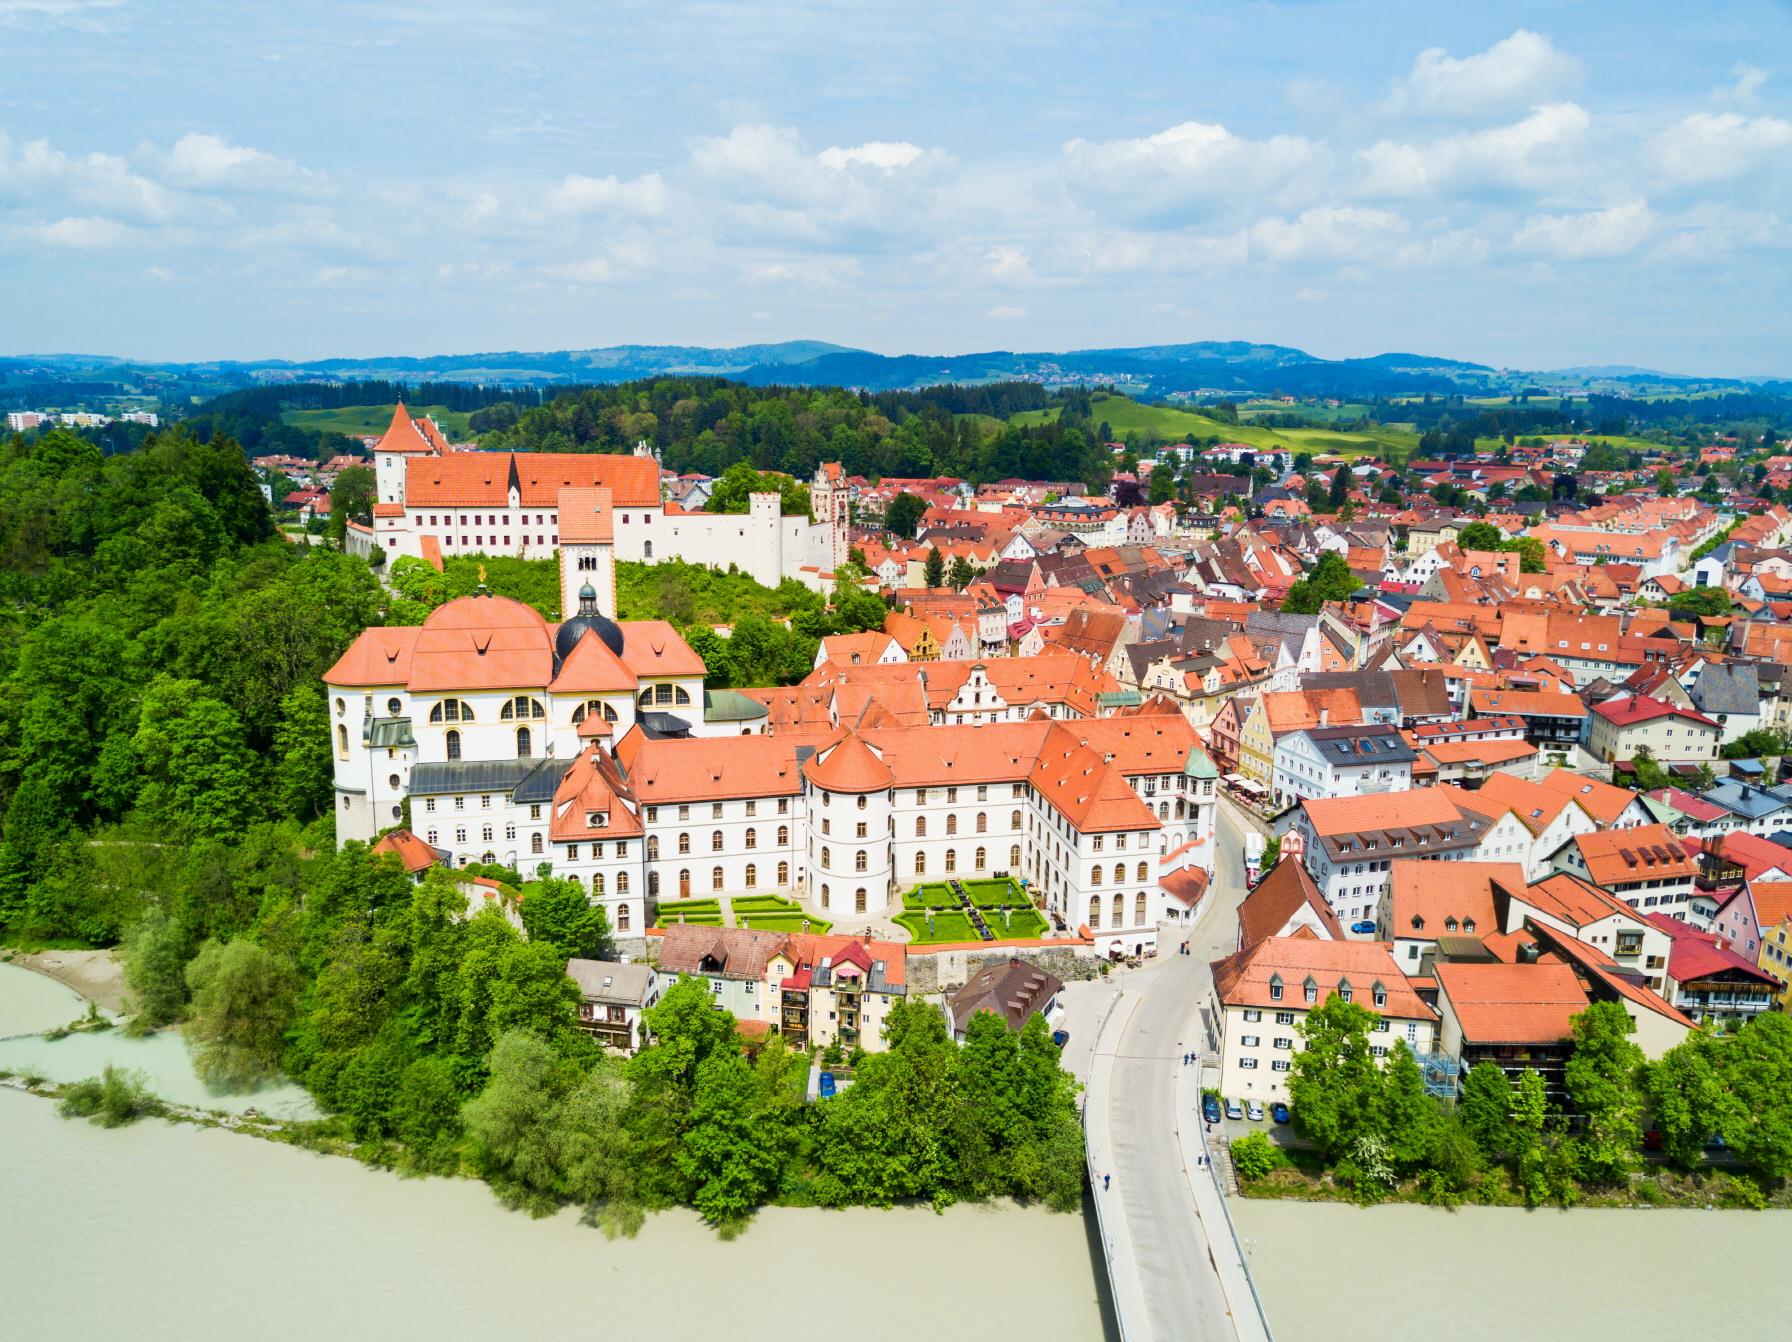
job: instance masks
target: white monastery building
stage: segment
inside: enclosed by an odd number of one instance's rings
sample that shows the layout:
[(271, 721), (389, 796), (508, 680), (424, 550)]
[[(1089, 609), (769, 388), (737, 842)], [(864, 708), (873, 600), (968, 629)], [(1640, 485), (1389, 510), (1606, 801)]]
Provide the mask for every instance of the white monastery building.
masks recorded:
[(1085, 929), (1105, 955), (1154, 953), (1158, 925), (1174, 912), (1164, 880), (1193, 868), (1212, 874), (1217, 773), (1177, 705), (1159, 696), (1106, 717), (1051, 717), (945, 726), (892, 726), (883, 712), (776, 728), (764, 705), (731, 691), (705, 692), (705, 664), (667, 622), (614, 620), (614, 561), (623, 550), (624, 512), (645, 516), (625, 480), (561, 485), (555, 498), (570, 511), (541, 535), (558, 539), (563, 590), (577, 614), (555, 626), (523, 603), (481, 592), (443, 604), (419, 627), (369, 627), (328, 673), (338, 841), (365, 840), (405, 824), (454, 865), (482, 860), (578, 880), (606, 908), (618, 933), (640, 933), (658, 908), (685, 897), (785, 892), (836, 924), (863, 926), (901, 911), (901, 892), (922, 882), (1009, 875), (1022, 880), (1060, 930)]

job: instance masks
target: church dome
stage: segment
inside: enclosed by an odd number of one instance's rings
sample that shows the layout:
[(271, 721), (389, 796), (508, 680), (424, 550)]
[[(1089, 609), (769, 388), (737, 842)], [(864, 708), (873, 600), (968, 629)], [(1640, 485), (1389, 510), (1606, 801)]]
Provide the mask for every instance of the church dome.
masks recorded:
[(624, 643), (623, 633), (618, 624), (601, 613), (597, 607), (597, 592), (588, 581), (579, 589), (579, 613), (561, 623), (555, 641), (556, 664), (563, 663), (587, 630), (595, 632), (603, 643), (618, 657), (622, 654)]

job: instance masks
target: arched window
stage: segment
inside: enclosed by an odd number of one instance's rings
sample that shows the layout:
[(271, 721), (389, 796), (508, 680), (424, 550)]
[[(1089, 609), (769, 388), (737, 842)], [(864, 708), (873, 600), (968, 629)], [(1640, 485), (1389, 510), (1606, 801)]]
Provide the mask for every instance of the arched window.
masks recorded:
[(1135, 924), (1141, 926), (1145, 924), (1147, 917), (1148, 896), (1146, 892), (1140, 890), (1135, 897)]
[(828, 885), (824, 884), (820, 887), (820, 903), (824, 910), (830, 907), (830, 894)]
[(643, 542), (643, 558), (649, 560), (653, 558), (653, 543), (649, 540)]
[(545, 710), (540, 701), (525, 695), (508, 699), (501, 710), (499, 718), (503, 721), (539, 719), (545, 718)]
[(777, 831), (777, 845), (780, 847), (788, 846), (789, 840), (789, 827), (780, 825)]
[(346, 707), (345, 699), (337, 697), (334, 702), (336, 715), (341, 716), (345, 713)]
[(756, 848), (756, 829), (750, 826), (745, 832), (744, 839), (746, 849), (752, 849)]
[(1010, 851), (1010, 858), (1009, 860), (1011, 868), (1018, 868), (1021, 864), (1021, 850), (1019, 845), (1012, 845)]
[(601, 896), (605, 890), (605, 879), (604, 875), (601, 871), (593, 874), (591, 878), (591, 891), (593, 895)]
[(721, 851), (723, 848), (723, 832), (718, 830), (712, 832), (712, 836), (711, 847), (712, 851)]
[(868, 799), (864, 794), (860, 794), (857, 799), (857, 808), (861, 810), (867, 809)]
[(494, 864), (496, 860), (496, 854), (488, 850), (482, 856), (482, 861), (486, 864)]
[(1104, 868), (1098, 864), (1092, 870), (1090, 880), (1091, 885), (1095, 886), (1099, 886), (1103, 884)]
[(721, 890), (724, 886), (724, 870), (721, 866), (717, 866), (712, 869), (712, 890)]
[(821, 851), (821, 866), (824, 868), (831, 868), (831, 852), (829, 848), (824, 846)]
[(955, 813), (949, 814), (946, 818), (946, 832), (949, 837), (957, 834), (957, 817)]
[(915, 856), (914, 865), (914, 871), (916, 875), (924, 875), (926, 871), (926, 858), (924, 853), (917, 852)]
[(976, 814), (976, 832), (980, 834), (987, 832), (987, 817), (986, 813), (980, 812)]
[(647, 850), (647, 856), (649, 860), (656, 860), (659, 856), (659, 840), (658, 836), (650, 836), (647, 840), (646, 846)]
[(866, 912), (867, 908), (867, 891), (865, 887), (858, 887), (855, 892), (855, 912), (862, 913)]
[(1019, 831), (1022, 827), (1022, 816), (1020, 811), (1016, 810), (1011, 813), (1011, 829)]
[(448, 760), (458, 760), (462, 757), (461, 738), (458, 730), (450, 729), (445, 734), (445, 755)]
[(687, 706), (691, 704), (691, 698), (689, 692), (682, 686), (673, 687), (674, 699), (675, 704), (682, 706)]
[(516, 754), (519, 759), (529, 758), (532, 753), (532, 738), (530, 729), (526, 727), (518, 727), (516, 731)]
[(462, 722), (470, 722), (474, 720), (471, 707), (461, 700), (454, 698), (447, 698), (432, 706), (429, 716), (429, 723), (434, 724)]
[(744, 887), (750, 889), (757, 888), (757, 872), (755, 864), (750, 863), (745, 866), (744, 879)]
[(979, 871), (984, 870), (987, 865), (987, 858), (986, 849), (982, 847), (977, 847), (975, 854), (975, 860), (973, 869)]
[(956, 849), (948, 848), (945, 853), (945, 871), (948, 873), (955, 872), (957, 864), (956, 857)]
[(856, 872), (864, 872), (868, 870), (868, 853), (864, 850), (860, 850), (855, 853), (855, 859), (854, 866)]
[(1124, 922), (1124, 898), (1123, 894), (1115, 893), (1112, 898), (1112, 913), (1111, 917), (1112, 925), (1116, 928), (1121, 927)]
[(1092, 896), (1089, 901), (1088, 924), (1093, 931), (1101, 927), (1101, 901), (1099, 896)]
[(1144, 881), (1148, 879), (1148, 864), (1142, 860), (1137, 866), (1137, 880)]
[(1159, 808), (1158, 812), (1160, 819), (1168, 819), (1169, 815), (1169, 802), (1166, 800), (1159, 803)]
[(681, 854), (688, 854), (691, 850), (690, 834), (681, 832), (678, 836), (677, 851)]
[(630, 879), (627, 871), (620, 871), (615, 875), (616, 890), (617, 894), (628, 894), (630, 886)]
[(591, 699), (575, 707), (571, 721), (576, 726), (580, 724), (589, 716), (595, 715), (607, 722), (614, 723), (618, 721), (618, 716), (614, 708), (601, 700)]
[(617, 906), (617, 930), (623, 932), (630, 930), (630, 910), (627, 902)]
[(678, 874), (679, 890), (679, 898), (689, 898), (692, 888), (691, 873), (689, 869), (681, 869)]
[(777, 881), (780, 887), (785, 886), (789, 883), (789, 863), (786, 861), (779, 861), (777, 869)]
[(660, 874), (656, 871), (650, 871), (648, 875), (648, 895), (657, 899), (660, 893)]
[(926, 836), (927, 828), (925, 816), (917, 816), (914, 825), (914, 833), (917, 838)]
[(530, 850), (532, 855), (541, 855), (544, 850), (543, 837), (539, 832), (531, 833), (530, 840)]
[(350, 753), (349, 738), (346, 726), (339, 724), (336, 729), (337, 737), (337, 751), (339, 758), (347, 759)]

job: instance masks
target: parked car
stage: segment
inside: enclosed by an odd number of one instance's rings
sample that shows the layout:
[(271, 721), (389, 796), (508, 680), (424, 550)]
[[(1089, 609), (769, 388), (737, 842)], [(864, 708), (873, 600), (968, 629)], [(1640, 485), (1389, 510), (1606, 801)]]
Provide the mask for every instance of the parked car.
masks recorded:
[(1243, 1108), (1236, 1099), (1226, 1099), (1225, 1104), (1225, 1117), (1236, 1120), (1243, 1118)]
[(1067, 1030), (1060, 1029), (1053, 1032), (1051, 1037), (1053, 1044), (1062, 1049), (1066, 1045), (1070, 1036)]
[(1271, 1116), (1276, 1124), (1286, 1124), (1290, 1122), (1290, 1111), (1288, 1105), (1282, 1102), (1275, 1102), (1271, 1107)]
[(819, 1077), (819, 1097), (825, 1099), (834, 1097), (836, 1093), (836, 1079), (831, 1071), (822, 1071)]
[(1253, 1121), (1261, 1121), (1264, 1117), (1264, 1109), (1261, 1101), (1253, 1100), (1247, 1104), (1247, 1117)]
[(1205, 1121), (1209, 1123), (1218, 1123), (1222, 1117), (1220, 1100), (1217, 1096), (1209, 1094), (1204, 1096), (1202, 1100), (1202, 1111)]
[(1376, 930), (1376, 924), (1374, 920), (1359, 920), (1350, 926), (1350, 932), (1354, 934), (1365, 935), (1373, 934)]

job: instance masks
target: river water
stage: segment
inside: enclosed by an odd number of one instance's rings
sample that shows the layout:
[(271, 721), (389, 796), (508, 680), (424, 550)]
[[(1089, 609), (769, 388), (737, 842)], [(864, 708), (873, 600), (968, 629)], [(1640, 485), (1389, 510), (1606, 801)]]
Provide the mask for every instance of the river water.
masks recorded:
[[(725, 1243), (687, 1212), (654, 1215), (635, 1239), (609, 1240), (569, 1212), (540, 1222), (503, 1210), (479, 1182), (450, 1179), (411, 1180), (224, 1130), (148, 1121), (110, 1131), (58, 1117), (50, 1101), (0, 1088), (0, 1334), (18, 1338), (223, 1339), (586, 1337), (621, 1331), (678, 1339), (713, 1336), (749, 1342), (828, 1331), (866, 1342), (1008, 1337), (1085, 1342), (1104, 1337), (1103, 1311), (1083, 1218), (1005, 1205), (883, 1211), (765, 1210), (739, 1239)], [(17, 980), (30, 972), (0, 965), (0, 1033), (67, 1022), (66, 1001)], [(0, 1061), (22, 1042), (41, 1060), (96, 1036), (0, 1043)], [(45, 1075), (92, 1075), (86, 1058)], [(148, 1069), (146, 1055), (125, 1046), (120, 1060)]]
[(1361, 1209), (1345, 1205), (1236, 1199), (1230, 1204), (1278, 1342), (1335, 1342), (1340, 1337), (1372, 1337), (1378, 1342), (1420, 1342), (1574, 1338), (1582, 1342), (1778, 1336), (1792, 1299), (1792, 1212), (1595, 1209), (1539, 1211), (1471, 1207), (1448, 1211), (1403, 1204)]

